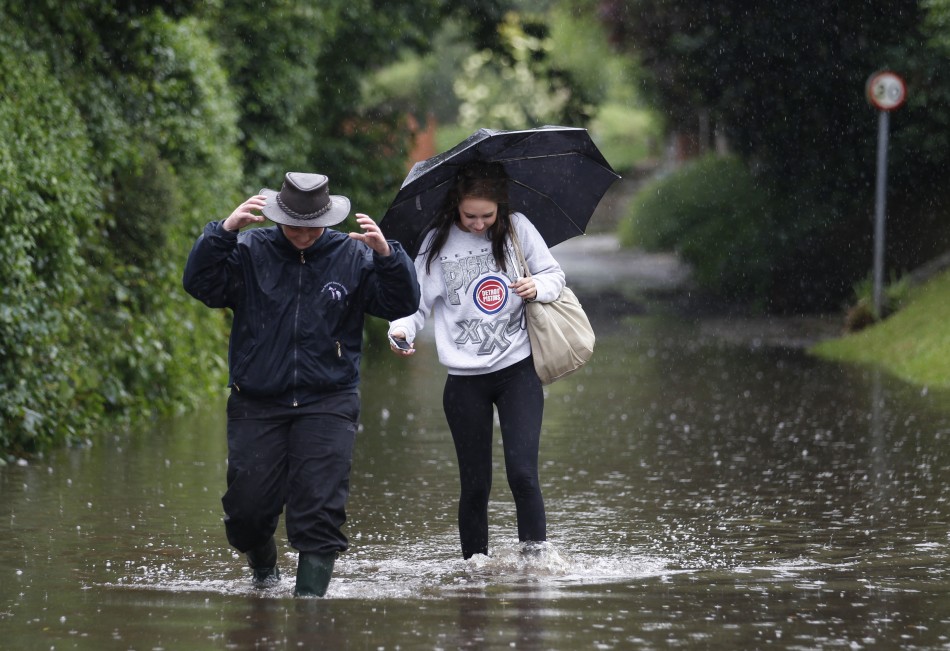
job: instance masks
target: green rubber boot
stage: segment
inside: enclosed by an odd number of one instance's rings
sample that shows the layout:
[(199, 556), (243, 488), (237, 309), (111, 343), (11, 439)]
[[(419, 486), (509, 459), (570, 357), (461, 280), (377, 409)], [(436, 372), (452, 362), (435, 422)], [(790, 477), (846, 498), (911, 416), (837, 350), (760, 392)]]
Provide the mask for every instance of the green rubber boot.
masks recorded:
[(279, 581), (279, 571), (277, 565), (277, 552), (276, 543), (273, 535), (265, 544), (257, 548), (250, 550), (246, 553), (249, 565), (253, 572), (253, 580), (256, 585), (263, 585)]
[(303, 552), (299, 554), (294, 597), (310, 596), (323, 597), (330, 581), (337, 553), (319, 554)]

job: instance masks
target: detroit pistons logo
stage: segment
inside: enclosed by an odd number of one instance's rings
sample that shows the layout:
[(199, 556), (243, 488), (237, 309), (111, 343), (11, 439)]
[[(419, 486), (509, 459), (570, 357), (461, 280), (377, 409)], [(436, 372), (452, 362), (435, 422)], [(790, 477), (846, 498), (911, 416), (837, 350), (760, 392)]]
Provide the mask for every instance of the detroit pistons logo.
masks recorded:
[(493, 276), (488, 276), (477, 283), (473, 292), (473, 298), (476, 305), (482, 312), (489, 315), (498, 313), (506, 305), (508, 297), (508, 289), (506, 283), (500, 278)]

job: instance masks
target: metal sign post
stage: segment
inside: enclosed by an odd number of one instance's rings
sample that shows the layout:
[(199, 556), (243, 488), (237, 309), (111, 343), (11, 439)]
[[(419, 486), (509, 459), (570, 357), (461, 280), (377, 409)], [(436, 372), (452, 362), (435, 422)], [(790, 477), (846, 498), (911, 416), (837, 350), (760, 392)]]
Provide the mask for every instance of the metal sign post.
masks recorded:
[(870, 103), (879, 110), (877, 168), (875, 199), (874, 252), (873, 281), (873, 307), (875, 317), (879, 319), (882, 315), (884, 272), (884, 255), (887, 159), (889, 128), (889, 113), (903, 105), (906, 98), (906, 87), (902, 78), (889, 70), (873, 74), (868, 80), (866, 87), (867, 96)]

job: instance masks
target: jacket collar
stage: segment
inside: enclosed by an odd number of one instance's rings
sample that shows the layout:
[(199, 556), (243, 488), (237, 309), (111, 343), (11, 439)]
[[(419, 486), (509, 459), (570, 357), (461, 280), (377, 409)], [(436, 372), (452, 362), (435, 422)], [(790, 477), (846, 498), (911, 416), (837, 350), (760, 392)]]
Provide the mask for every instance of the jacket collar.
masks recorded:
[(293, 244), (284, 234), (279, 225), (272, 226), (273, 235), (272, 239), (279, 250), (290, 257), (297, 258), (302, 254), (307, 258), (311, 257), (327, 246), (329, 241), (333, 238), (332, 229), (328, 228), (324, 228), (324, 233), (309, 247), (303, 250), (296, 248)]

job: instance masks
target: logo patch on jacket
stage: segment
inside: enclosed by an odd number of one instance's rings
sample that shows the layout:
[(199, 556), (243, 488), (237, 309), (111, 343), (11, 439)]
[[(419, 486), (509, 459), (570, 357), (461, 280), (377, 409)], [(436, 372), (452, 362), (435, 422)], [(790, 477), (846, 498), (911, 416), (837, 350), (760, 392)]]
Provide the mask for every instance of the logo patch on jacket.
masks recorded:
[(338, 282), (332, 281), (325, 284), (321, 291), (324, 293), (329, 293), (331, 301), (342, 301), (348, 294), (346, 287)]
[(508, 288), (503, 279), (495, 276), (487, 276), (477, 283), (473, 292), (473, 299), (478, 308), (483, 312), (487, 314), (494, 314), (503, 309), (507, 302), (508, 296)]

